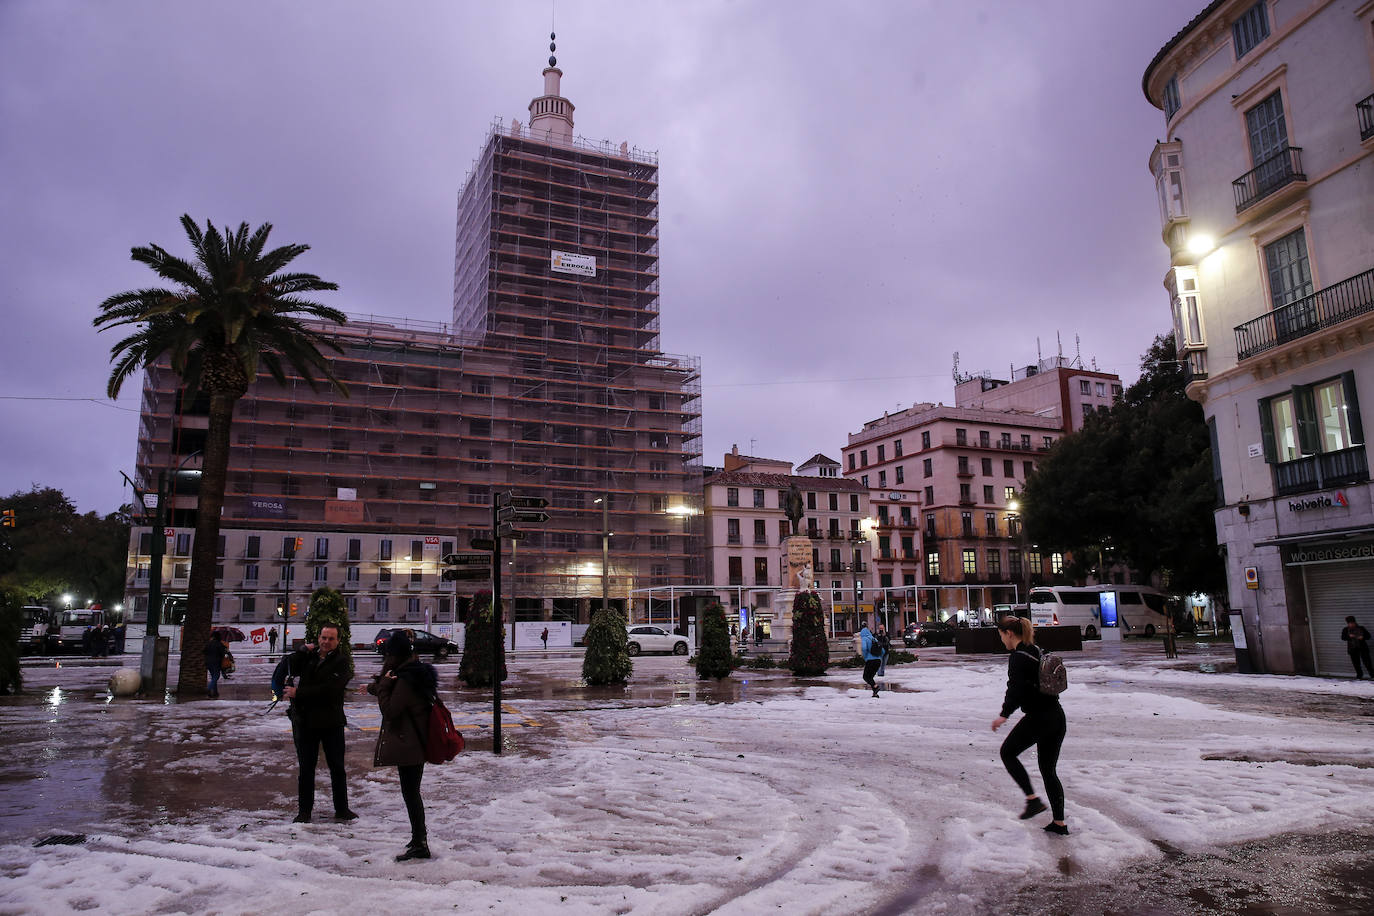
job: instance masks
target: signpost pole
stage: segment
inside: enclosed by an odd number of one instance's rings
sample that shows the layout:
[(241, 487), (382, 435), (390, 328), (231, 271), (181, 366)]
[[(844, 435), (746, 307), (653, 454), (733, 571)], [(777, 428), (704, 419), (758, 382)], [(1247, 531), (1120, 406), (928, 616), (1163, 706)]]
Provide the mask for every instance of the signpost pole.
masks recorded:
[(498, 519), (500, 495), (493, 499), (492, 516), (492, 597), (491, 601), (492, 623), (493, 735), (493, 754), (501, 755), (501, 675), (504, 659), (504, 642), (500, 610), (501, 582), (501, 542)]

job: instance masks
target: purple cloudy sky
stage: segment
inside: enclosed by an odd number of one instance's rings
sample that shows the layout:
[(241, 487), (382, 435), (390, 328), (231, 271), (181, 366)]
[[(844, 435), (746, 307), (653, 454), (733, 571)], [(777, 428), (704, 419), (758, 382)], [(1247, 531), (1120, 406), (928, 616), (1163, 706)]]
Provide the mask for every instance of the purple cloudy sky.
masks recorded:
[[(703, 359), (706, 463), (730, 448), (799, 461), (820, 450), (836, 458), (847, 434), (881, 413), (922, 400), (952, 402), (952, 352), (966, 369), (1004, 373), (1062, 345), (1131, 382), (1150, 339), (1170, 325), (1161, 279), (1167, 266), (1146, 159), (1164, 121), (1139, 92), (1141, 73), (1159, 47), (1205, 5), (1204, 0), (989, 2), (559, 2), (558, 57), (580, 135), (660, 151), (663, 349)], [(4, 313), (0, 495), (38, 484), (63, 488), (83, 510), (110, 511), (129, 498), (117, 471), (133, 469), (140, 385), (131, 382), (116, 403), (104, 398), (112, 339), (89, 325), (102, 298), (153, 279), (127, 256), (131, 246), (154, 241), (185, 253), (178, 217), (275, 224), (274, 240), (313, 246), (297, 265), (341, 284), (325, 301), (346, 311), (444, 321), (450, 315), (455, 196), (494, 118), (527, 120), (526, 104), (541, 91), (550, 2), (145, 1), (4, 0), (0, 12), (0, 288)]]

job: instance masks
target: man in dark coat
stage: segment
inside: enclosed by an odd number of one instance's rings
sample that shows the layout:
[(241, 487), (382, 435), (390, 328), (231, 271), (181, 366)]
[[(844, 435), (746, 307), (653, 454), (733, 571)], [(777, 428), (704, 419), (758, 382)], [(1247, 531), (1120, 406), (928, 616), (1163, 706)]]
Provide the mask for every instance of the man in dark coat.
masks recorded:
[(223, 661), (228, 651), (222, 640), (222, 631), (216, 630), (212, 632), (211, 637), (204, 650), (204, 659), (209, 680), (208, 693), (209, 698), (219, 698), (218, 684), (222, 671)]
[(1346, 626), (1341, 633), (1341, 639), (1347, 643), (1347, 650), (1355, 670), (1357, 679), (1363, 679), (1364, 675), (1361, 665), (1374, 677), (1374, 663), (1371, 663), (1371, 654), (1369, 645), (1370, 635), (1369, 631), (1358, 624), (1354, 616), (1346, 616)]
[(404, 631), (396, 631), (385, 644), (383, 669), (368, 688), (377, 698), (382, 717), (374, 759), (374, 766), (397, 766), (402, 795), (410, 821), (411, 839), (404, 852), (397, 856), (395, 860), (429, 859), (425, 814), (420, 793), (430, 712), (437, 689), (437, 674), (433, 666), (419, 661), (410, 638)]
[(350, 660), (339, 650), (339, 634), (336, 626), (322, 626), (318, 638), (318, 646), (307, 645), (295, 654), (291, 668), (297, 684), (285, 687), (284, 694), (290, 701), (289, 711), (299, 766), (298, 785), (298, 813), (293, 821), (308, 824), (312, 816), (315, 791), (315, 777), (321, 745), (330, 772), (335, 820), (350, 821), (358, 817), (348, 807), (344, 754), (345, 750), (344, 732), (346, 721), (343, 707), (348, 683), (352, 676)]

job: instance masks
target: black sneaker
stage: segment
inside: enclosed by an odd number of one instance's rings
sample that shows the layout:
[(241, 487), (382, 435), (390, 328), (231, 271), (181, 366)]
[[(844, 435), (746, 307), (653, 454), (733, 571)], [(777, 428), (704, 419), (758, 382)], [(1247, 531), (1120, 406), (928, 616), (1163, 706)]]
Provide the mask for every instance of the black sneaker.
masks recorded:
[(395, 861), (399, 862), (422, 859), (431, 859), (431, 854), (426, 843), (414, 843), (406, 847), (405, 851), (395, 857)]
[(358, 815), (350, 810), (343, 810), (345, 811), (335, 813), (334, 818), (337, 821), (342, 822), (346, 822), (354, 820), (358, 818)]
[(1047, 833), (1066, 836), (1070, 833), (1068, 826), (1052, 822), (1043, 828)]
[(1036, 797), (1027, 800), (1025, 808), (1019, 817), (1023, 820), (1027, 820), (1048, 809), (1045, 804), (1040, 798)]
[(293, 823), (311, 823), (311, 814), (307, 813), (298, 813), (293, 820)]

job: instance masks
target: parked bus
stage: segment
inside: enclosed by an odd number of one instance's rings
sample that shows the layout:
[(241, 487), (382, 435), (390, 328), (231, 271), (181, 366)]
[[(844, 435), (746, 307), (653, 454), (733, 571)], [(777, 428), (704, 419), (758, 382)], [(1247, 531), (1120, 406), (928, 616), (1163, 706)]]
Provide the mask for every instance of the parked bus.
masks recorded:
[(1121, 627), (1125, 634), (1150, 637), (1169, 630), (1169, 598), (1158, 590), (1145, 586), (1100, 585), (1089, 587), (1054, 586), (1033, 588), (1028, 596), (1033, 623), (1037, 626), (1078, 626), (1084, 638), (1098, 638), (1103, 628)]

